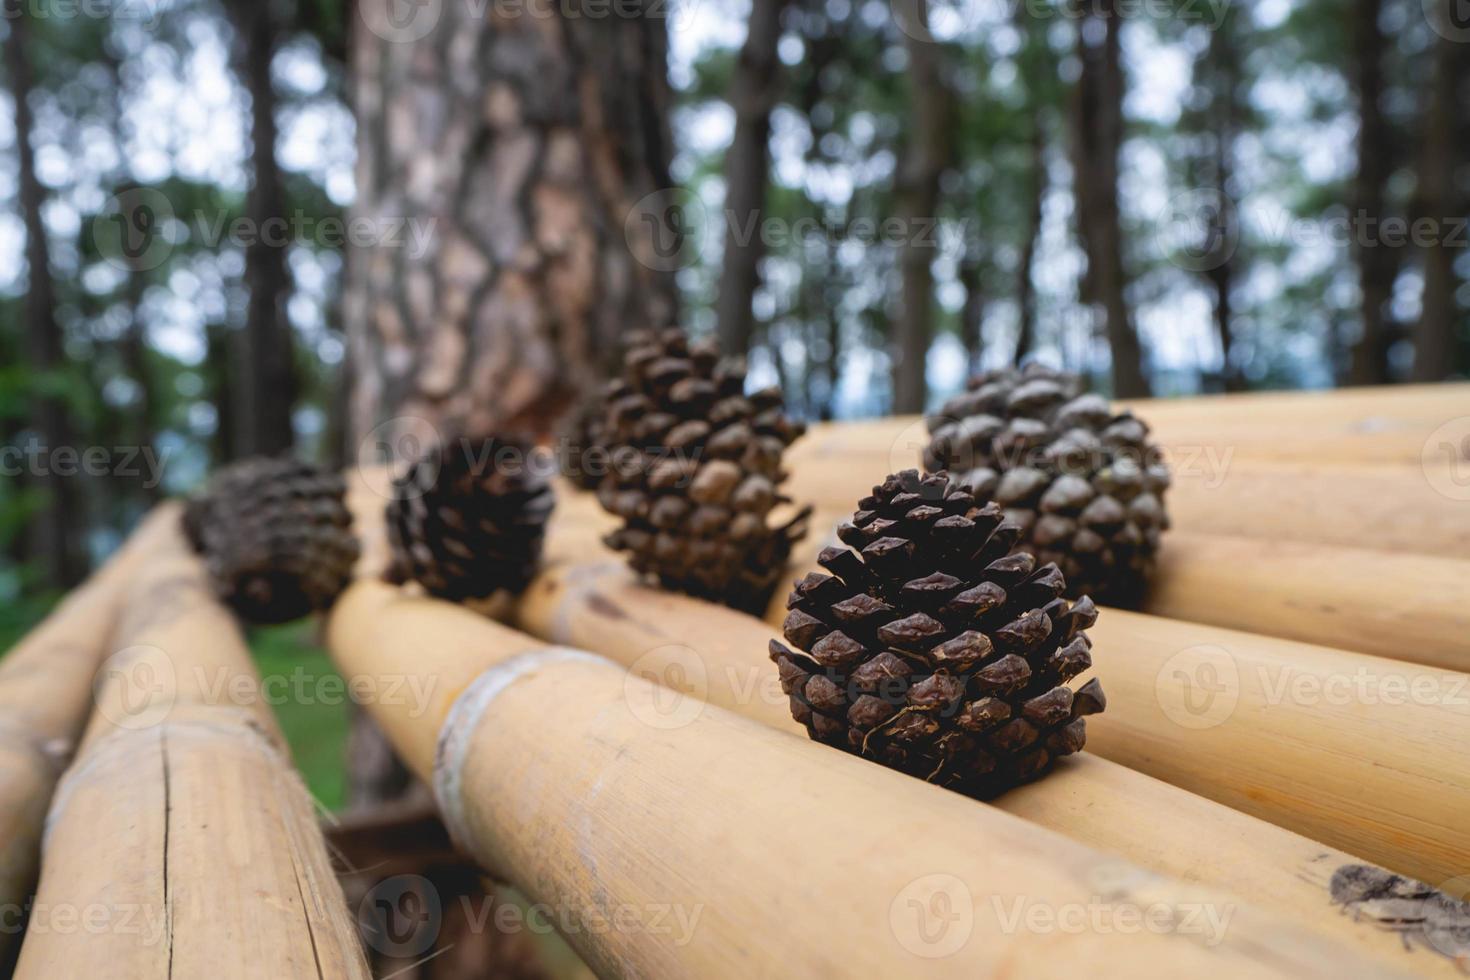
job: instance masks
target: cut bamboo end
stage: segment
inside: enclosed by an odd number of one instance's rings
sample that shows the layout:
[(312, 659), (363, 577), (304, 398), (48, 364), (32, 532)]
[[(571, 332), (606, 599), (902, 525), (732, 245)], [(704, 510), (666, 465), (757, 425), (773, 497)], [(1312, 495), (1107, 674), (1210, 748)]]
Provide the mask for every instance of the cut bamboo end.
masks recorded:
[[(1347, 948), (1388, 967), (1447, 977), (1460, 975), (1453, 962), (1422, 943), (1412, 946), (1364, 918), (1347, 915), (1331, 901), (1330, 882), (1338, 868), (1360, 863), (1359, 858), (1087, 752), (1065, 760), (1045, 779), (1010, 792), (991, 802), (999, 808), (1105, 852), (1115, 853), (1160, 873), (1231, 891), (1282, 917), (1335, 937)], [(793, 720), (785, 696), (764, 651), (778, 633), (764, 622), (723, 608), (643, 587), (620, 562), (554, 562), (521, 598), (516, 621), (524, 629), (548, 641), (595, 650), (633, 673), (681, 692), (697, 704), (707, 702), (805, 739), (805, 730)], [(677, 700), (661, 704), (666, 716), (694, 709)], [(576, 551), (553, 538), (552, 550), (558, 554)]]
[[(586, 928), (603, 915), (615, 926), (593, 939), (572, 935), (591, 965), (605, 973), (717, 976), (761, 974), (991, 976), (1014, 971), (1030, 976), (1068, 976), (1099, 965), (1147, 977), (1213, 967), (1252, 976), (1321, 969), (1342, 952), (1211, 892), (1159, 878), (993, 811), (892, 773), (767, 730), (713, 707), (679, 727), (655, 723), (663, 694), (607, 663), (558, 651), (526, 654), (488, 670), (482, 709), (453, 716), (473, 730), (445, 735), (465, 742), (456, 786), (474, 788), (459, 801), (465, 833), (488, 868), (514, 869), (543, 900), (566, 909)], [(1171, 936), (1084, 926), (1073, 932), (1008, 924), (1006, 911), (1095, 908), (1101, 917), (1144, 906), (1180, 929)], [(1185, 909), (1234, 920), (1206, 938), (1183, 942)], [(821, 828), (820, 847), (774, 847), (801, 818)], [(655, 936), (652, 917), (668, 911), (676, 928)]]
[(126, 613), (114, 637), (120, 649), (101, 671), (92, 721), (47, 817), (41, 879), (16, 974), (25, 979), (63, 976), (368, 977), (367, 969), (306, 790), (291, 768), (239, 630), (206, 589), (202, 568), (174, 528), (130, 578)]

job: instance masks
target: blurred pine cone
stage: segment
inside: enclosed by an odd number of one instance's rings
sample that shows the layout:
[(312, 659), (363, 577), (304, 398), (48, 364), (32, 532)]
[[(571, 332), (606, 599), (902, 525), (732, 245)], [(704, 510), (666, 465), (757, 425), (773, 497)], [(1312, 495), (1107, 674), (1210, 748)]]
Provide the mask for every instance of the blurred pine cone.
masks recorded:
[(596, 490), (608, 470), (608, 450), (604, 434), (605, 406), (600, 398), (592, 398), (585, 401), (572, 417), (563, 432), (560, 456), (560, 466), (563, 476), (584, 490)]
[(390, 577), (398, 581), (416, 580), (432, 595), (456, 601), (486, 598), (499, 591), (521, 592), (537, 572), (548, 520), (555, 504), (552, 487), (534, 458), (535, 448), (529, 441), (491, 437), (476, 439), (451, 439), (425, 453), (394, 484), (394, 497), (387, 507), (387, 523), (393, 560)]
[(329, 607), (350, 580), (360, 549), (344, 499), (345, 485), (342, 476), (290, 458), (250, 458), (225, 467), (212, 478), (203, 494), (190, 502), (183, 515), (183, 529), (192, 546), (203, 556), (213, 591), (245, 621), (257, 624), (283, 623)]
[(1114, 414), (1106, 399), (1096, 394), (1082, 394), (1080, 378), (1032, 364), (1021, 370), (1005, 369), (974, 378), (968, 391), (950, 400), (929, 423), (932, 438), (922, 458), (928, 472), (947, 470), (984, 500), (995, 500), (1023, 531), (1018, 547), (1060, 567), (1074, 595), (1088, 594), (1120, 605), (1137, 602), (1152, 570), (1162, 532), (1170, 526), (1163, 499), (1170, 477), (1148, 435), (1148, 427), (1130, 413)]
[(784, 414), (782, 394), (775, 388), (744, 395), (745, 365), (741, 359), (720, 359), (713, 344), (690, 343), (680, 330), (630, 334), (624, 378), (608, 385), (605, 435), (613, 466), (598, 490), (602, 506), (625, 523), (605, 540), (610, 548), (628, 552), (630, 564), (637, 572), (657, 576), (664, 587), (752, 612), (762, 610), (786, 568), (793, 543), (805, 533), (810, 507), (776, 527), (769, 520), (776, 505), (791, 502), (777, 490), (786, 475), (780, 467), (784, 451), (805, 429)]
[(770, 650), (795, 717), (815, 739), (924, 779), (983, 798), (1040, 776), (1056, 758), (1080, 751), (1086, 738), (1083, 716), (1101, 711), (1106, 702), (1095, 678), (1074, 693), (1065, 683), (1091, 666), (1090, 642), (1084, 630), (1096, 620), (1096, 608), (1088, 597), (1069, 604), (1062, 575), (1054, 563), (1038, 568), (1032, 556), (1014, 551), (1021, 529), (1003, 518), (1001, 509), (949, 484), (946, 473), (922, 477), (913, 469), (888, 478), (837, 531), (849, 548), (826, 548), (818, 560), (831, 574), (810, 573), (790, 595), (783, 635), (800, 653), (772, 640)]

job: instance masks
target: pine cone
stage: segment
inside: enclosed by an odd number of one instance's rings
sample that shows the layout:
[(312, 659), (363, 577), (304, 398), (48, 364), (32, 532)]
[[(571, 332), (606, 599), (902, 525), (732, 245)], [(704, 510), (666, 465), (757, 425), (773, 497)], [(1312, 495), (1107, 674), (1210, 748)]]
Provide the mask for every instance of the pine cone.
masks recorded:
[(1170, 475), (1148, 437), (1148, 426), (1128, 412), (1114, 414), (1103, 396), (1081, 393), (1081, 379), (1033, 364), (1019, 371), (1009, 369), (980, 376), (930, 420), (931, 441), (922, 458), (927, 471), (947, 470), (984, 500), (995, 500), (1023, 531), (1018, 547), (1035, 555), (1039, 562), (1058, 564), (1075, 595), (1088, 594), (1119, 604), (1136, 604), (1151, 573), (1162, 533), (1170, 525), (1163, 499)]
[(390, 577), (398, 581), (416, 580), (432, 595), (456, 601), (486, 598), (501, 590), (520, 593), (537, 573), (548, 519), (556, 503), (552, 489), (534, 456), (535, 449), (528, 441), (491, 437), (478, 439), (451, 439), (417, 459), (394, 484), (394, 497), (386, 509), (389, 538), (394, 557)]
[(1086, 738), (1083, 716), (1101, 711), (1106, 702), (1095, 678), (1074, 693), (1065, 683), (1091, 666), (1090, 641), (1084, 631), (1096, 620), (1097, 609), (1088, 597), (1071, 603), (1061, 597), (1066, 584), (1056, 564), (1039, 567), (1030, 555), (1013, 551), (1021, 532), (993, 502), (983, 505), (969, 491), (951, 486), (945, 473), (922, 477), (913, 469), (888, 478), (837, 531), (849, 548), (827, 547), (818, 560), (831, 574), (811, 573), (795, 585), (783, 633), (800, 654), (773, 640), (769, 648), (795, 716), (814, 739), (972, 795), (986, 797), (1041, 775), (1056, 758), (1080, 751)]
[(772, 526), (769, 518), (776, 505), (791, 502), (777, 490), (786, 475), (781, 469), (782, 453), (805, 429), (785, 416), (780, 390), (768, 389), (744, 395), (745, 367), (741, 359), (720, 359), (712, 344), (689, 343), (680, 330), (630, 334), (624, 378), (608, 385), (605, 431), (613, 466), (598, 490), (601, 504), (625, 523), (605, 540), (610, 548), (628, 552), (631, 566), (640, 573), (656, 576), (666, 588), (753, 612), (763, 609), (787, 565), (793, 543), (805, 533), (809, 507), (784, 524)]
[(203, 556), (212, 587), (217, 596), (246, 621), (257, 624), (280, 624), (329, 607), (350, 580), (360, 550), (344, 500), (345, 484), (341, 476), (297, 460), (281, 458), (252, 458), (230, 465), (215, 475), (203, 495), (189, 502), (181, 523), (191, 545)]
[(563, 476), (584, 490), (595, 491), (608, 471), (608, 450), (604, 434), (604, 422), (605, 406), (600, 398), (592, 398), (583, 403), (564, 430), (560, 458), (560, 466)]

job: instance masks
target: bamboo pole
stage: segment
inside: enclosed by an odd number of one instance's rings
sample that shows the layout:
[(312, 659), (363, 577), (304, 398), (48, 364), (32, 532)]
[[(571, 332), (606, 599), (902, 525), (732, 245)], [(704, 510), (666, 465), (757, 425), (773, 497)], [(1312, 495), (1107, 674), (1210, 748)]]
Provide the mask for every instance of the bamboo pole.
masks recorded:
[(1144, 613), (1263, 634), (1463, 672), (1470, 671), (1470, 605), (1467, 600), (1470, 560), (1309, 544), (1180, 532), (1166, 534), (1159, 563), (1142, 606)]
[(41, 878), (16, 975), (23, 980), (63, 977), (367, 977), (366, 965), (315, 819), (312, 801), (294, 771), (237, 625), (208, 592), (201, 565), (171, 521), (166, 538), (126, 583), (126, 612), (114, 633), (117, 652), (103, 665), (94, 711), (75, 762), (63, 777), (47, 818)]
[[(491, 869), (558, 911), (569, 942), (602, 975), (1074, 976), (1083, 970), (1121, 976), (1178, 976), (1186, 971), (1225, 970), (1233, 976), (1363, 973), (1362, 959), (1219, 894), (1163, 879), (972, 801), (709, 706), (672, 723), (660, 713), (660, 688), (585, 653), (550, 647), (458, 607), (365, 581), (352, 586), (329, 618), (329, 643), (344, 672), (374, 674), (410, 669), (437, 684), (427, 712), (381, 703), (373, 710), (412, 770), (434, 782), (440, 807), (457, 838)], [(1182, 936), (1185, 909), (1233, 910), (1231, 924), (1200, 943)], [(1117, 928), (1119, 910), (1150, 906), (1162, 932)], [(1087, 918), (1094, 908), (1109, 924), (1055, 925)]]
[[(1154, 615), (1284, 638), (1458, 671), (1470, 671), (1470, 604), (1466, 600), (1466, 582), (1470, 582), (1470, 560), (1178, 531), (1167, 533), (1141, 610)], [(850, 510), (821, 510), (811, 518), (812, 532), (795, 546), (792, 568), (812, 568), (824, 546), (842, 546), (834, 531), (838, 523), (852, 516)], [(607, 524), (591, 512), (596, 501), (579, 501), (564, 508), (562, 528), (582, 534), (588, 543)], [(787, 589), (779, 589), (772, 599), (769, 617), (774, 623), (784, 618)]]
[[(1161, 874), (1228, 890), (1283, 918), (1340, 940), (1344, 947), (1389, 967), (1448, 977), (1460, 973), (1452, 961), (1406, 944), (1401, 937), (1344, 913), (1332, 903), (1329, 886), (1335, 870), (1362, 862), (1356, 857), (1086, 752), (1062, 761), (1048, 778), (1005, 794), (992, 805), (1104, 852), (1114, 853)], [(776, 631), (755, 618), (685, 597), (645, 588), (620, 563), (587, 559), (578, 542), (554, 538), (556, 555), (517, 608), (517, 624), (545, 640), (595, 650), (636, 673), (689, 695), (696, 704), (706, 702), (805, 738), (805, 730), (792, 719), (787, 699), (765, 652)], [(670, 717), (694, 709), (674, 701), (663, 708)]]
[(41, 831), (48, 803), (85, 722), (91, 702), (93, 676), (106, 653), (112, 624), (120, 606), (121, 583), (157, 542), (166, 524), (178, 519), (177, 508), (164, 505), (151, 514), (118, 552), (100, 569), (72, 593), (0, 661), (0, 964), (10, 963), (20, 936), (18, 925), (37, 876)]
[[(1452, 442), (1470, 433), (1470, 383), (1369, 388), (1322, 392), (1283, 392), (1117, 402), (1119, 410), (1131, 410), (1150, 425), (1154, 442), (1177, 457), (1209, 452), (1246, 460), (1288, 462), (1309, 461), (1414, 466), (1441, 450), (1430, 441), (1439, 432)], [(906, 458), (894, 468), (912, 466), (927, 436), (922, 420), (914, 416), (815, 424), (793, 450), (793, 458), (839, 455), (845, 451), (886, 453), (898, 443)]]
[[(1165, 446), (1174, 480), (1166, 499), (1175, 529), (1180, 531), (1437, 555), (1459, 559), (1470, 553), (1469, 459), (1450, 463), (1437, 456), (1427, 461), (1380, 463), (1322, 460), (1306, 457), (1293, 461), (1246, 458), (1230, 444), (1205, 443), (1192, 446)], [(826, 509), (852, 511), (857, 501), (887, 474), (917, 466), (928, 435), (920, 419), (904, 417), (864, 422), (830, 424), (799, 441), (790, 452), (791, 477), (784, 489), (794, 498)], [(1277, 423), (1277, 429), (1290, 428), (1289, 420)]]
[[(1470, 744), (1470, 676), (1457, 672), (1244, 632), (1106, 608), (1092, 629), (1095, 669), (1107, 692), (1110, 710), (1089, 720), (1089, 748), (1108, 758), (1398, 871), (1435, 883), (1466, 873), (1470, 862), (1470, 762), (1457, 747)], [(784, 603), (773, 601), (766, 622), (777, 626), (785, 616)]]

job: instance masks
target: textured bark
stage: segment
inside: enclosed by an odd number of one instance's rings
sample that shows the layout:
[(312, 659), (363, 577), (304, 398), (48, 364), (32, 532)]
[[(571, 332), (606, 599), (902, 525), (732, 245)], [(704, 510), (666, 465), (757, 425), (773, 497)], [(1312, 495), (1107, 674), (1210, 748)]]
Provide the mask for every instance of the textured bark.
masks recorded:
[(1421, 314), (1414, 331), (1414, 357), (1411, 378), (1416, 381), (1437, 381), (1449, 377), (1454, 372), (1455, 336), (1460, 317), (1455, 298), (1458, 283), (1453, 264), (1463, 249), (1463, 238), (1458, 248), (1447, 239), (1463, 211), (1455, 180), (1458, 100), (1465, 78), (1463, 44), (1436, 36), (1433, 55), (1434, 60), (1424, 113), (1415, 212), (1416, 219), (1430, 219), (1436, 230), (1433, 242), (1420, 249), (1423, 265), (1423, 292)]
[[(19, 204), (25, 229), (28, 288), (24, 303), (25, 353), (31, 375), (51, 375), (66, 368), (62, 329), (55, 316), (55, 291), (51, 273), (49, 246), (42, 214), (46, 193), (36, 174), (33, 141), (34, 118), (29, 102), (34, 83), (31, 62), (31, 8), (18, 0), (5, 0), (4, 11), (9, 28), (4, 51), (13, 98)], [(77, 531), (82, 526), (76, 478), (59, 475), (48, 465), (29, 477), (42, 496), (39, 511), (29, 520), (29, 557), (42, 571), (47, 586), (66, 589), (80, 581), (86, 564)], [(51, 449), (74, 446), (72, 425), (63, 399), (43, 392), (31, 398), (30, 426), (41, 446)]]
[(527, 2), (518, 16), (489, 17), (475, 0), (446, 0), (433, 30), (418, 41), (388, 41), (358, 24), (352, 87), (359, 131), (358, 194), (352, 218), (370, 223), (381, 240), (350, 252), (344, 311), (355, 375), (350, 424), (356, 439), (393, 417), (393, 431), (432, 439), (436, 429), (510, 427), (544, 431), (612, 366), (624, 328), (666, 325), (677, 313), (671, 263), (661, 259), (651, 222), (668, 219), (667, 208), (639, 202), (670, 187), (665, 21), (655, 16), (610, 16), (627, 5)]
[(923, 411), (927, 395), (926, 360), (932, 333), (933, 299), (933, 261), (937, 252), (937, 209), (940, 179), (949, 162), (951, 153), (951, 95), (943, 76), (942, 47), (927, 36), (927, 0), (917, 0), (911, 9), (915, 22), (903, 35), (908, 56), (909, 111), (912, 121), (907, 147), (896, 177), (895, 212), (904, 235), (898, 258), (901, 281), (901, 305), (895, 330), (894, 392), (893, 411), (905, 414)]
[(1358, 266), (1361, 333), (1351, 352), (1348, 383), (1358, 385), (1382, 384), (1388, 380), (1388, 339), (1387, 308), (1391, 295), (1396, 266), (1391, 250), (1378, 241), (1378, 227), (1385, 215), (1387, 181), (1390, 171), (1390, 127), (1381, 106), (1384, 83), (1384, 58), (1386, 43), (1379, 26), (1383, 0), (1357, 0), (1353, 23), (1354, 88), (1358, 106), (1357, 169), (1352, 192), (1353, 253)]
[(277, 102), (271, 79), (271, 66), (278, 39), (278, 27), (270, 0), (231, 0), (230, 9), (237, 30), (237, 73), (251, 96), (252, 184), (245, 207), (253, 235), (245, 246), (245, 281), (249, 294), (245, 327), (239, 335), (233, 389), (238, 401), (233, 414), (237, 428), (236, 449), (243, 455), (283, 453), (293, 445), (292, 412), (297, 393), (293, 335), (285, 309), (291, 286), (287, 263), (289, 242), (284, 185), (276, 158), (277, 128), (275, 117)]
[(719, 341), (724, 353), (743, 355), (749, 351), (754, 326), (751, 298), (760, 284), (759, 265), (765, 251), (759, 224), (763, 216), (769, 171), (770, 116), (780, 92), (783, 75), (776, 49), (781, 35), (781, 14), (788, 0), (753, 0), (747, 36), (738, 58), (727, 99), (735, 114), (735, 127), (724, 170), (726, 188), (725, 215), (726, 230), (716, 310)]
[[(1073, 110), (1075, 191), (1081, 237), (1089, 263), (1082, 292), (1084, 301), (1101, 310), (1104, 331), (1111, 351), (1113, 394), (1120, 398), (1144, 397), (1151, 393), (1143, 368), (1141, 348), (1126, 295), (1129, 281), (1125, 263), (1118, 194), (1119, 158), (1124, 130), (1123, 107), (1125, 82), (1121, 62), (1120, 37), (1122, 18), (1116, 14), (1114, 0), (1099, 0), (1094, 13), (1079, 23), (1077, 52), (1082, 69), (1074, 90)], [(1099, 44), (1091, 44), (1086, 40), (1091, 27), (1103, 30)]]

